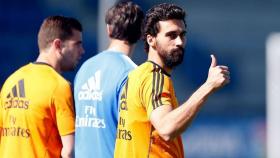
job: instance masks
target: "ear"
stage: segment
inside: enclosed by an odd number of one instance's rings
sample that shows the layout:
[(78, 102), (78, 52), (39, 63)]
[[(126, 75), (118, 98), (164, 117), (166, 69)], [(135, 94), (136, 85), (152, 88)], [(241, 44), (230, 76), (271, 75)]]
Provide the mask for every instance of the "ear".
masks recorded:
[(112, 29), (110, 25), (108, 24), (106, 24), (106, 29), (107, 33), (109, 36), (110, 37), (111, 37), (112, 31)]
[(148, 35), (147, 34), (147, 39), (146, 37), (147, 42), (149, 45), (149, 46), (154, 48), (156, 45), (156, 38), (154, 36)]
[(53, 47), (56, 49), (61, 49), (62, 47), (62, 43), (60, 39), (55, 39), (52, 43)]

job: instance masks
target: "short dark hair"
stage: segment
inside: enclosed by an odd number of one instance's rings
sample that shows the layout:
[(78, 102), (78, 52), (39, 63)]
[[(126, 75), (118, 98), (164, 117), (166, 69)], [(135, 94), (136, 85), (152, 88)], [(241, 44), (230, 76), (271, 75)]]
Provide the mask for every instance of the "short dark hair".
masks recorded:
[(132, 2), (128, 1), (128, 2), (124, 1), (117, 3), (107, 11), (105, 19), (106, 24), (110, 25), (112, 32), (110, 35), (111, 38), (113, 38), (126, 41), (130, 44), (134, 44), (135, 43), (140, 39), (141, 35), (141, 25), (144, 18), (144, 14), (141, 8), (136, 4)]
[(82, 26), (80, 22), (76, 19), (71, 17), (57, 16), (48, 16), (43, 22), (40, 28), (38, 35), (38, 45), (40, 50), (47, 48), (51, 42), (57, 38), (62, 40), (66, 40), (70, 38), (73, 34), (73, 29), (77, 30), (81, 32), (82, 32)]
[(145, 51), (148, 52), (149, 50), (149, 45), (146, 40), (147, 40), (147, 35), (150, 35), (156, 37), (159, 31), (159, 21), (167, 21), (165, 20), (175, 19), (182, 20), (186, 27), (185, 16), (185, 12), (181, 7), (174, 5), (176, 4), (170, 4), (164, 3), (162, 4), (156, 5), (147, 11), (142, 27), (144, 46)]

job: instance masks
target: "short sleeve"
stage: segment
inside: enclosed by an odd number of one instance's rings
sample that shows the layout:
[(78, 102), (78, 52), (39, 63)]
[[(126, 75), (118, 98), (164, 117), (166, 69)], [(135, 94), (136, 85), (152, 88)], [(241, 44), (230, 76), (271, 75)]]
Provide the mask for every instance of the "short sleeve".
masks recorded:
[(74, 132), (75, 130), (75, 117), (74, 108), (73, 97), (71, 88), (69, 84), (62, 84), (58, 86), (53, 96), (53, 105), (55, 109), (55, 114), (57, 126), (59, 133), (62, 136), (70, 134)]
[(140, 92), (142, 97), (141, 100), (146, 109), (148, 117), (150, 117), (151, 112), (155, 109), (161, 106), (166, 105), (172, 105), (171, 98), (171, 92), (172, 94), (171, 88), (172, 90), (171, 86), (172, 86), (170, 77), (158, 72), (154, 72), (148, 76), (147, 77), (143, 82), (141, 87), (143, 88)]

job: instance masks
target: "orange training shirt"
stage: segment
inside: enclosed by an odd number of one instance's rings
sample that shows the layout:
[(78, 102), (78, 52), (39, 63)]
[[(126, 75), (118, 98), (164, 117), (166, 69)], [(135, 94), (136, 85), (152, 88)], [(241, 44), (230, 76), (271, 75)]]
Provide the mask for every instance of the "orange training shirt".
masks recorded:
[(149, 119), (152, 111), (160, 106), (170, 105), (175, 109), (178, 105), (171, 79), (167, 73), (165, 73), (163, 69), (154, 63), (148, 61), (138, 67), (129, 73), (128, 80), (123, 89), (120, 102), (120, 110), (116, 144), (114, 157), (117, 158), (183, 158), (184, 156), (182, 140), (180, 136), (168, 141), (163, 140), (158, 133), (153, 127)]
[(35, 64), (31, 63), (25, 66), (24, 66), (11, 75), (4, 84), (1, 91), (0, 121), (0, 132), (1, 136), (0, 153), (0, 158), (17, 158), (21, 157), (30, 158), (60, 158), (62, 146), (61, 136), (67, 135), (74, 132), (74, 117), (73, 100), (70, 86), (68, 82), (51, 67), (45, 64), (39, 63)]

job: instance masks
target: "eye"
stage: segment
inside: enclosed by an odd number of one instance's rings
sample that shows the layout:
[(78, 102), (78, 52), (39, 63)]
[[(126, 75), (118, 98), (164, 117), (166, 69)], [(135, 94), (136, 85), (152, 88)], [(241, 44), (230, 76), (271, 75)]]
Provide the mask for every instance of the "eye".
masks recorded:
[(77, 46), (81, 46), (82, 45), (82, 41), (78, 41), (75, 43)]
[(186, 36), (186, 32), (185, 31), (180, 34), (181, 37), (185, 37)]
[(166, 36), (173, 40), (174, 39), (176, 39), (178, 35), (177, 34), (176, 32), (169, 32), (171, 33), (167, 33)]

